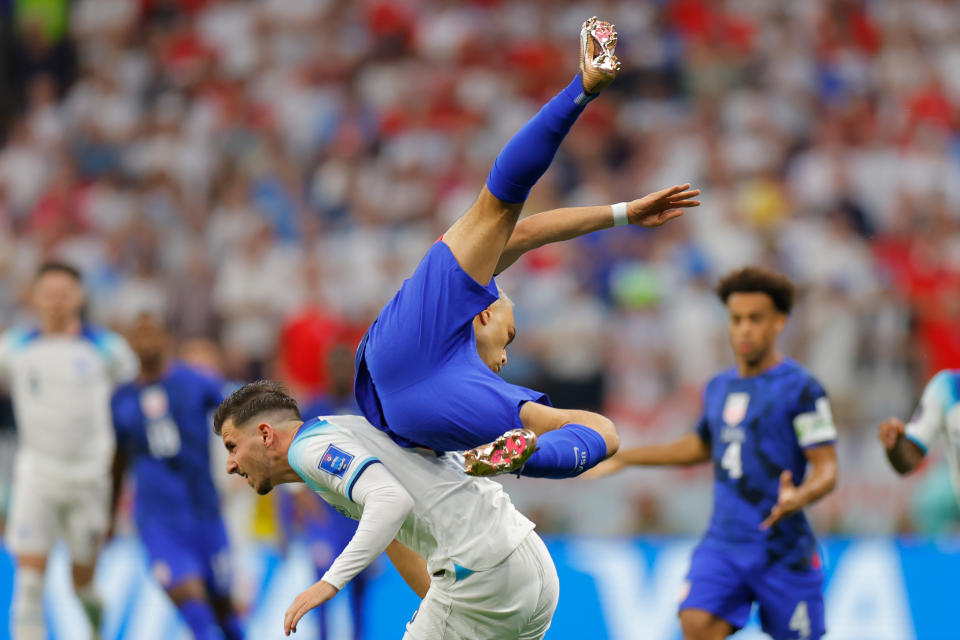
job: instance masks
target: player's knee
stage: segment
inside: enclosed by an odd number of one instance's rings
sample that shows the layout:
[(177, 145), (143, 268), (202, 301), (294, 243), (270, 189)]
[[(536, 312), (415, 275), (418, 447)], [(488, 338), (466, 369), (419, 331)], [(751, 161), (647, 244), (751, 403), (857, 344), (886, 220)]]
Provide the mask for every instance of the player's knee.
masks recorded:
[(202, 580), (198, 578), (194, 578), (182, 582), (166, 589), (168, 595), (175, 605), (179, 606), (184, 603), (190, 601), (195, 601), (204, 602), (208, 601), (208, 596), (206, 588)]
[(601, 416), (602, 420), (598, 431), (603, 438), (607, 448), (607, 458), (613, 455), (618, 451), (620, 444), (620, 439), (615, 426), (612, 421), (605, 417)]

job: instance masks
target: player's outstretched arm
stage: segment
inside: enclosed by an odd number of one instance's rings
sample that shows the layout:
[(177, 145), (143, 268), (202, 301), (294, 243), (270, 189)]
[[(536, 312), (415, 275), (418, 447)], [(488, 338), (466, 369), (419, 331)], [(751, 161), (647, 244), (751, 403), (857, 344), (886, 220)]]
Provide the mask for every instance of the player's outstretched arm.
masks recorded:
[(430, 576), (427, 570), (426, 561), (417, 553), (395, 539), (386, 549), (386, 553), (405, 582), (421, 599), (425, 598), (430, 585)]
[(711, 453), (709, 444), (694, 433), (664, 444), (642, 446), (620, 450), (617, 454), (598, 465), (584, 476), (590, 479), (594, 479), (613, 474), (629, 466), (684, 466), (709, 461)]
[(835, 488), (838, 475), (838, 467), (835, 446), (831, 444), (806, 449), (805, 454), (810, 466), (810, 472), (804, 482), (797, 487), (793, 484), (791, 471), (785, 469), (781, 474), (778, 501), (768, 516), (760, 525), (760, 529), (767, 529), (782, 519), (797, 512), (827, 495)]
[(351, 499), (364, 508), (354, 536), (324, 575), (321, 580), (299, 595), (288, 609), (284, 618), (284, 631), (286, 636), (295, 631), (299, 620), (310, 610), (328, 601), (354, 577), (382, 553), (395, 538), (400, 528), (413, 509), (414, 501), (400, 483), (380, 464), (374, 464), (365, 470), (353, 486)]
[(691, 189), (689, 183), (664, 189), (626, 203), (619, 204), (555, 209), (530, 216), (518, 222), (501, 255), (494, 273), (500, 273), (509, 267), (522, 255), (528, 251), (552, 243), (569, 240), (603, 229), (628, 224), (650, 228), (660, 226), (682, 215), (683, 209), (699, 206), (700, 202), (695, 199), (700, 193), (700, 189)]
[(880, 424), (878, 431), (878, 438), (884, 447), (886, 455), (892, 467), (901, 475), (908, 474), (917, 468), (922, 462), (926, 453), (915, 443), (906, 437), (906, 427), (901, 420), (891, 417)]

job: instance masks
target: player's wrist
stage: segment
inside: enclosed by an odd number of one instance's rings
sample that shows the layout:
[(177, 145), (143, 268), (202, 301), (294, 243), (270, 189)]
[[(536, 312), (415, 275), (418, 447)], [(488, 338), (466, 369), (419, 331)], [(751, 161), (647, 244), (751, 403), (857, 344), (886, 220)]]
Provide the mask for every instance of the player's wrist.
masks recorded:
[(624, 202), (613, 204), (611, 204), (612, 219), (614, 227), (629, 225), (628, 210), (628, 203)]

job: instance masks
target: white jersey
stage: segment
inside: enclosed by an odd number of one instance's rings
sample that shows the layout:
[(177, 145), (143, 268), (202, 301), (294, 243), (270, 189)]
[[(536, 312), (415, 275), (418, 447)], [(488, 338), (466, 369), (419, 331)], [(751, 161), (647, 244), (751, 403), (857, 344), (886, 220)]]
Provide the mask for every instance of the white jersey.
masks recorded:
[(950, 466), (953, 486), (960, 501), (960, 370), (943, 370), (931, 379), (911, 420), (906, 426), (906, 436), (926, 452), (941, 433), (946, 443), (946, 454)]
[(462, 457), (455, 453), (439, 455), (432, 451), (400, 447), (361, 416), (330, 416), (307, 421), (301, 427), (288, 450), (288, 461), (301, 478), (326, 501), (349, 517), (359, 520), (363, 507), (352, 500), (352, 490), (358, 478), (371, 464), (382, 463), (412, 497), (415, 504), (396, 536), (402, 543), (419, 553), (427, 562), (429, 572), (470, 570), (483, 571), (498, 565), (512, 553), (534, 529), (534, 524), (517, 511), (500, 485), (492, 480), (467, 476), (463, 470)]
[(110, 403), (112, 391), (117, 384), (132, 380), (138, 373), (138, 360), (125, 341), (113, 332), (85, 326), (79, 335), (45, 335), (37, 330), (11, 329), (0, 336), (0, 379), (8, 385), (12, 396), (18, 432), (17, 475), (48, 483), (65, 484), (98, 480), (109, 476), (115, 445)]

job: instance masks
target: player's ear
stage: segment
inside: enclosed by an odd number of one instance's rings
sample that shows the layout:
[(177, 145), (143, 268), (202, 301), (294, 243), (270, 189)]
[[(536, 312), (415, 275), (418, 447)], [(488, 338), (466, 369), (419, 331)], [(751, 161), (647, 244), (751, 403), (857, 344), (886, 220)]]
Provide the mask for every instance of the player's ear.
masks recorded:
[(260, 423), (258, 426), (258, 434), (263, 444), (268, 445), (272, 442), (273, 438), (273, 429), (269, 424), (265, 423)]
[(489, 307), (482, 311), (477, 315), (478, 321), (479, 319), (480, 324), (485, 326), (489, 323), (492, 313)]

